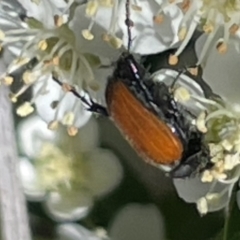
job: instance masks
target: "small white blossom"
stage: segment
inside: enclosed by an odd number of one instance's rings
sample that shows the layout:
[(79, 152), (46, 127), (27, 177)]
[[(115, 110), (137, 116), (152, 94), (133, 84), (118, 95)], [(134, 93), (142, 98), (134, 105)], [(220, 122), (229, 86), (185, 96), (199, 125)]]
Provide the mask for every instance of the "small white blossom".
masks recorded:
[(109, 235), (111, 239), (126, 240), (134, 240), (132, 239), (145, 240), (147, 239), (152, 240), (161, 240), (165, 239), (164, 221), (161, 214), (156, 206), (151, 204), (144, 205), (136, 204), (128, 204), (122, 208), (112, 221), (109, 231)]
[(69, 137), (61, 129), (57, 132), (53, 132), (47, 129), (45, 123), (36, 117), (31, 117), (21, 122), (18, 130), (21, 154), (25, 156), (20, 159), (20, 170), (24, 191), (29, 200), (42, 201), (47, 213), (54, 219), (59, 221), (72, 220), (77, 220), (86, 216), (93, 205), (95, 197), (100, 197), (112, 191), (119, 183), (122, 177), (122, 168), (118, 161), (117, 157), (109, 150), (98, 148), (98, 130), (95, 122), (92, 119), (85, 127), (81, 128), (79, 133), (73, 138)]

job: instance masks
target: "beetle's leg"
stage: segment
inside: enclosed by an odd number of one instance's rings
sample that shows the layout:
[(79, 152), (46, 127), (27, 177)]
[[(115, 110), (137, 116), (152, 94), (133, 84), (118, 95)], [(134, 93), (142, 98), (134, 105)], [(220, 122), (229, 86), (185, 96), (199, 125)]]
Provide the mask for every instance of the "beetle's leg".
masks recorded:
[[(91, 98), (87, 98), (84, 96), (79, 94), (75, 88), (74, 87), (67, 84), (66, 85), (67, 91), (71, 92), (72, 94), (78, 98), (87, 106), (87, 110), (94, 113), (100, 114), (105, 116), (109, 116), (108, 112), (106, 107), (96, 102), (92, 99)], [(62, 87), (64, 87), (64, 83), (61, 82), (58, 78), (53, 75), (52, 78), (52, 79)]]

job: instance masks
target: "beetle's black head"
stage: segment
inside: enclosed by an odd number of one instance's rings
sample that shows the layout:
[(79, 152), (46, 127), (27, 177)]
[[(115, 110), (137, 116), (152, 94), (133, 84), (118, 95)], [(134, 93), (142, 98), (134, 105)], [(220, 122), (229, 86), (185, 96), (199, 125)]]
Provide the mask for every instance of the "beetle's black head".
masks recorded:
[(117, 61), (115, 70), (113, 75), (115, 79), (120, 79), (124, 81), (128, 81), (126, 80), (133, 81), (139, 81), (139, 80), (144, 78), (145, 74), (145, 70), (143, 66), (138, 62), (135, 59), (133, 55), (127, 52), (124, 52)]

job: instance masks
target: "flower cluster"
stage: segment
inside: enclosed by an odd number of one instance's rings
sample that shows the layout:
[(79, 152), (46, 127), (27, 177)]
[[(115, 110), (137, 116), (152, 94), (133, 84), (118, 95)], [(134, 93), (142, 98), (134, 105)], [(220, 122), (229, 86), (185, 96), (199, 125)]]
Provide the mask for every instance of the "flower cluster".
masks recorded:
[(118, 159), (111, 151), (104, 149), (98, 148), (98, 127), (93, 119), (86, 124), (74, 138), (70, 137), (61, 130), (54, 132), (47, 129), (46, 124), (36, 115), (25, 120), (19, 125), (18, 132), (21, 153), (20, 164), (20, 171), (24, 189), (27, 197), (33, 201), (42, 201), (49, 215), (54, 219), (59, 221), (72, 220), (77, 220), (85, 217), (93, 205), (95, 198), (99, 198), (114, 189), (119, 183), (122, 177), (122, 169)]
[[(60, 124), (67, 126), (69, 136), (77, 135), (78, 129), (84, 126), (90, 119), (91, 113), (86, 110), (88, 106), (75, 98), (69, 90), (74, 88), (79, 94), (87, 99), (91, 98), (104, 104), (104, 97), (103, 93), (107, 78), (112, 73), (112, 66), (123, 50), (127, 49), (130, 37), (126, 25), (126, 10), (125, 1), (115, 0), (88, 0), (85, 4), (80, 1), (47, 0), (10, 2), (2, 0), (0, 4), (0, 47), (5, 49), (3, 59), (8, 65), (5, 72), (0, 75), (1, 84), (11, 85), (16, 82), (22, 87), (15, 92), (10, 94), (11, 101), (17, 102), (18, 98), (29, 89), (33, 90), (30, 99), (17, 108), (17, 115), (26, 116), (32, 113), (35, 106), (38, 113), (48, 124), (48, 128), (54, 130), (58, 128)], [(203, 77), (222, 98), (210, 100), (206, 98), (201, 88), (197, 87), (193, 80), (185, 80), (192, 83), (189, 90), (183, 87), (175, 91), (175, 98), (182, 102), (198, 116), (193, 123), (204, 133), (210, 149), (212, 168), (203, 172), (199, 178), (186, 180), (176, 180), (175, 182), (179, 195), (187, 201), (196, 202), (200, 212), (204, 213), (217, 210), (227, 205), (233, 186), (239, 179), (240, 130), (239, 101), (238, 87), (235, 86), (238, 82), (240, 60), (238, 55), (239, 47), (240, 2), (236, 0), (225, 0), (221, 1), (207, 0), (130, 0), (131, 38), (131, 53), (145, 55), (162, 52), (172, 48), (176, 48), (175, 53), (169, 57), (169, 64), (174, 65), (178, 63), (180, 55), (191, 40), (195, 30), (200, 30), (203, 34), (197, 41), (195, 45), (198, 58), (196, 65), (203, 67)], [(55, 187), (59, 185), (68, 185), (69, 181), (75, 180), (73, 166), (69, 166), (68, 156), (54, 146), (46, 145), (38, 155), (39, 159), (50, 159), (46, 168), (44, 161), (39, 166), (39, 176), (48, 169), (52, 170), (55, 158), (59, 158), (58, 167), (66, 170), (63, 175), (61, 172), (56, 173), (53, 181), (46, 178), (43, 182), (47, 186), (51, 182)], [(192, 189), (184, 186), (191, 183), (203, 186), (203, 190), (195, 194), (194, 190), (189, 194), (184, 189)], [(221, 67), (217, 68), (217, 61), (221, 62)], [(231, 62), (227, 61), (227, 57), (231, 57)], [(221, 53), (221, 58), (216, 57)], [(226, 65), (228, 70), (223, 70)]]

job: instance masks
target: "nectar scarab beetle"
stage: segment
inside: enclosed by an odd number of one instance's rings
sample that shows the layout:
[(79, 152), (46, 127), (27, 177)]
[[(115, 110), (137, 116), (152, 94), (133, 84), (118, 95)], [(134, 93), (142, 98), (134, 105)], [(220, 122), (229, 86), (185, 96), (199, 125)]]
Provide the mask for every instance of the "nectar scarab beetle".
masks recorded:
[[(88, 106), (88, 110), (100, 114), (110, 117), (121, 132), (140, 156), (147, 162), (157, 167), (166, 169), (169, 175), (174, 178), (183, 178), (192, 176), (202, 171), (211, 166), (208, 146), (204, 142), (204, 134), (198, 130), (196, 126), (191, 123), (195, 117), (192, 113), (179, 104), (174, 98), (173, 93), (174, 84), (168, 86), (163, 82), (158, 82), (153, 80), (142, 65), (129, 52), (131, 41), (131, 28), (133, 24), (129, 17), (129, 0), (126, 0), (126, 23), (129, 38), (128, 51), (123, 53), (118, 60), (113, 74), (109, 77), (105, 94), (107, 107), (102, 106), (92, 100), (88, 100), (79, 94), (73, 89), (70, 90)], [(176, 82), (179, 76), (173, 81)]]

